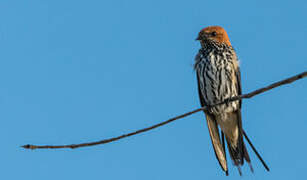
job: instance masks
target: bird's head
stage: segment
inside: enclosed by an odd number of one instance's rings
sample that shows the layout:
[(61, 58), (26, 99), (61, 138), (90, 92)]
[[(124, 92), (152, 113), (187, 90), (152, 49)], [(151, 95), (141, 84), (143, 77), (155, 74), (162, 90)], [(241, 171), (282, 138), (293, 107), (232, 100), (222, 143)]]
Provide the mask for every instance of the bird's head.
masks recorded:
[(205, 28), (200, 31), (196, 40), (198, 40), (200, 41), (202, 45), (206, 45), (208, 43), (221, 44), (225, 44), (229, 46), (231, 46), (231, 44), (229, 40), (228, 36), (226, 32), (222, 27), (218, 26), (210, 26)]

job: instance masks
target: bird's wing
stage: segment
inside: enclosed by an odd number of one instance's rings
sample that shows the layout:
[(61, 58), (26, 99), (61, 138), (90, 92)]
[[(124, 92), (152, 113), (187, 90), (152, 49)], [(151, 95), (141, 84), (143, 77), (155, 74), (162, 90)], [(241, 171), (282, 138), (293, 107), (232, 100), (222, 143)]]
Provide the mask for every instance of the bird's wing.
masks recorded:
[[(269, 171), (269, 168), (260, 155), (257, 151), (252, 143), (247, 136), (242, 127), (241, 112), (241, 99), (239, 103), (240, 104), (240, 108), (237, 112), (238, 114), (236, 115), (240, 116), (240, 127), (241, 132), (240, 133), (242, 137), (242, 143), (243, 141), (243, 136), (244, 134), (245, 138), (248, 142), (257, 156), (258, 158), (261, 162), (267, 171)], [(237, 85), (238, 91), (238, 95), (240, 95), (242, 94), (241, 85), (241, 76), (239, 66), (236, 72)], [(249, 164), (251, 170), (253, 173), (253, 167), (252, 167), (250, 158), (244, 143), (241, 144), (243, 144), (243, 148), (244, 156), (245, 159)]]
[[(217, 160), (218, 158), (219, 163), (222, 168), (226, 173), (227, 176), (228, 174), (228, 170), (226, 157), (224, 149), (221, 143), (221, 141), (220, 137), (217, 123), (214, 117), (211, 113), (204, 111), (205, 113), (208, 126), (209, 132), (214, 149)], [(201, 92), (200, 86), (199, 83), (199, 79), (198, 82), (198, 89), (201, 106), (205, 106), (205, 101)]]
[[(242, 100), (240, 100), (239, 103), (239, 108), (237, 112), (238, 121), (239, 131), (239, 136), (241, 143), (240, 141), (242, 147), (241, 151), (243, 151), (244, 157), (244, 159), (248, 162), (251, 169), (251, 171), (253, 171), (252, 164), (251, 166), (251, 161), (247, 150), (244, 143), (243, 138), (243, 129), (242, 125), (241, 108)], [(242, 93), (241, 81), (241, 77), (240, 68), (238, 67), (236, 71), (236, 75), (237, 85), (238, 95), (241, 95)]]
[[(236, 85), (237, 83), (237, 87), (238, 95), (241, 95), (242, 94), (241, 79), (241, 74), (240, 69), (238, 66), (237, 69), (235, 73), (237, 82)], [(239, 100), (239, 107), (241, 110), (241, 106), (242, 102), (243, 101)]]

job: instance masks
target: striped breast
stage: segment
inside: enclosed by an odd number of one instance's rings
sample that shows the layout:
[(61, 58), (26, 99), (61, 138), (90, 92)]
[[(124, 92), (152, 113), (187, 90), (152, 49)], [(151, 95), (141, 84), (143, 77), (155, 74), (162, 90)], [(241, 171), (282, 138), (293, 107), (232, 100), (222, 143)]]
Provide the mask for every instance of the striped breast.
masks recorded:
[[(201, 49), (196, 57), (195, 69), (197, 73), (200, 93), (202, 95), (206, 105), (211, 105), (222, 101), (228, 98), (236, 96), (239, 94), (238, 83), (239, 83), (236, 77), (236, 70), (238, 70), (238, 62), (235, 54), (233, 49), (229, 50), (219, 51), (210, 51)], [(230, 103), (211, 108), (210, 113), (217, 114), (223, 114), (229, 112), (233, 112), (239, 108), (239, 102), (235, 101)]]

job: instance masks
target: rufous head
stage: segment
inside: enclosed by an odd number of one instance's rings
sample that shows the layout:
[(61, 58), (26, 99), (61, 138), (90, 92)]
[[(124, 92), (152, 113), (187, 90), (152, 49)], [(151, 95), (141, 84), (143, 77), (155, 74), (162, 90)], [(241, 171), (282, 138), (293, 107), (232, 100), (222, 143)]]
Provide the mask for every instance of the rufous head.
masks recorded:
[(229, 40), (228, 36), (226, 32), (223, 27), (217, 26), (210, 26), (205, 28), (200, 31), (196, 40), (198, 40), (202, 42), (203, 43), (212, 41), (218, 43), (227, 44), (225, 45), (231, 46), (231, 44)]

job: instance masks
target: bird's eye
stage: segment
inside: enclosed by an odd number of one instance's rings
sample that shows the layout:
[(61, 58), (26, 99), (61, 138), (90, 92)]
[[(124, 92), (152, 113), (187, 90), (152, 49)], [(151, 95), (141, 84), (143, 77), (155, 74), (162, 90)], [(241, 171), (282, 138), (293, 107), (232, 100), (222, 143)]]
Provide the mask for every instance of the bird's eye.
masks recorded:
[(214, 30), (211, 34), (214, 38), (217, 34)]

